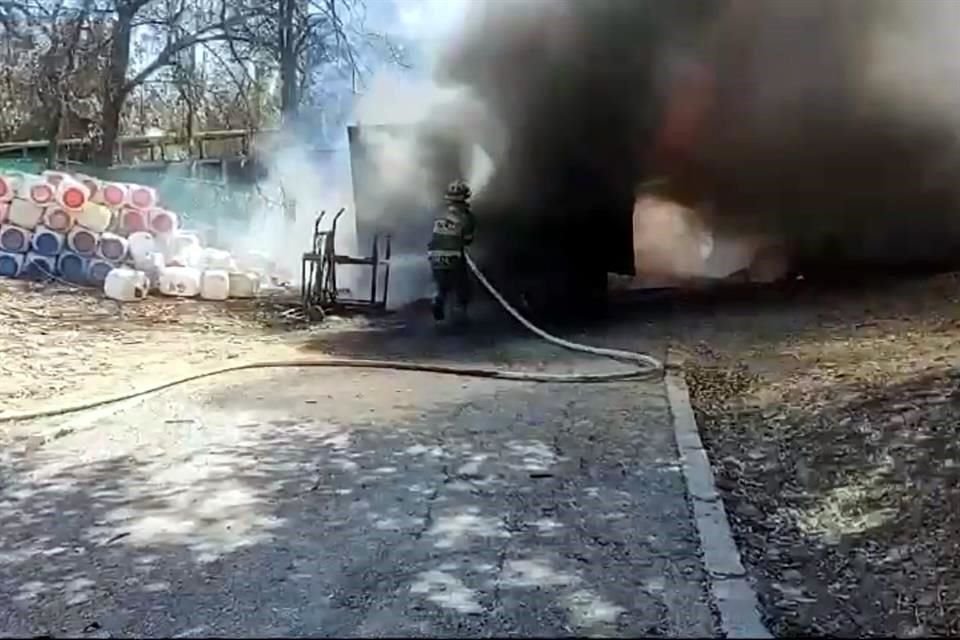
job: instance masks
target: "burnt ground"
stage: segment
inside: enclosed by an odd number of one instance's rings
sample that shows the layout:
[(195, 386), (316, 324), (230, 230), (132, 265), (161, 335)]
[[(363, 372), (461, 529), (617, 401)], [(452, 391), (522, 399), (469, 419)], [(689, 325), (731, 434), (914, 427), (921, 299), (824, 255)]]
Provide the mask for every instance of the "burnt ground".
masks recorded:
[(649, 310), (648, 319), (658, 319), (687, 358), (686, 371), (695, 410), (748, 572), (755, 579), (767, 624), (775, 635), (906, 636), (960, 634), (960, 453), (956, 432), (960, 421), (960, 304), (960, 279), (955, 274), (932, 277), (887, 278), (827, 288), (800, 284), (776, 290), (740, 290), (728, 298), (718, 293), (662, 303)]

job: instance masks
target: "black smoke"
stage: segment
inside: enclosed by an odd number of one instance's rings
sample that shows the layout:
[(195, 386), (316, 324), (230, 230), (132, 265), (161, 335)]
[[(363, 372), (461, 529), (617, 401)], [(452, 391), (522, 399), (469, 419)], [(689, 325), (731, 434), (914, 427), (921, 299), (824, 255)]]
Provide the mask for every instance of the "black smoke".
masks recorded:
[[(596, 282), (607, 271), (632, 271), (630, 215), (639, 184), (652, 177), (668, 177), (668, 196), (684, 203), (712, 203), (711, 226), (722, 232), (759, 232), (777, 237), (793, 260), (814, 263), (902, 263), (921, 260), (951, 260), (960, 254), (960, 217), (957, 212), (960, 177), (960, 68), (952, 23), (960, 35), (960, 2), (942, 0), (474, 0), (464, 34), (452, 45), (438, 72), (438, 83), (470, 86), (506, 130), (507, 147), (496, 157), (496, 174), (475, 205), (487, 240), (512, 268), (582, 274)], [(677, 88), (693, 68), (706, 76), (712, 85), (696, 135), (667, 155), (657, 146), (669, 113), (685, 102)], [(446, 161), (439, 173), (450, 174), (452, 165)]]

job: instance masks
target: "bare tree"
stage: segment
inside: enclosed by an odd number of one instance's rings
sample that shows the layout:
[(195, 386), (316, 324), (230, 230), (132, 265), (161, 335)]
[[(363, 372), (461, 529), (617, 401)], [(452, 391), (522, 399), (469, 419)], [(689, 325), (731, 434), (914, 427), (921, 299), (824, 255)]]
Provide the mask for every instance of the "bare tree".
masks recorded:
[[(103, 88), (101, 133), (93, 159), (99, 166), (109, 166), (113, 160), (115, 146), (120, 132), (120, 118), (126, 100), (132, 91), (161, 69), (176, 63), (182, 52), (191, 51), (198, 45), (228, 39), (230, 30), (256, 14), (256, 7), (252, 8), (239, 0), (218, 0), (212, 4), (191, 3), (186, 0), (161, 1), (157, 0), (114, 0), (114, 22), (110, 61)], [(137, 71), (131, 74), (131, 58), (134, 32), (139, 26), (164, 34), (165, 44), (149, 57)]]
[(335, 68), (355, 86), (367, 70), (364, 52), (377, 48), (382, 58), (384, 54), (395, 62), (402, 63), (402, 52), (384, 35), (367, 29), (365, 23), (365, 6), (361, 0), (260, 0), (260, 8), (257, 18), (233, 27), (229, 41), (232, 57), (236, 60), (254, 60), (274, 67), (280, 76), (279, 109), (283, 122), (295, 118), (316, 77), (316, 70)]

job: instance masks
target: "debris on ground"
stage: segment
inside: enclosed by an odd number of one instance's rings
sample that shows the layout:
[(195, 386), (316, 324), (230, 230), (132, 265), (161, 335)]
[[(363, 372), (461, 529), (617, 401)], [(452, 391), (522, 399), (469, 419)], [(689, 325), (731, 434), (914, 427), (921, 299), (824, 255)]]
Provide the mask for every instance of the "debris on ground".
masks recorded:
[(192, 299), (151, 297), (134, 306), (110, 300), (97, 291), (63, 284), (0, 279), (0, 347), (5, 355), (0, 363), (0, 401), (4, 412), (42, 408), (47, 403), (64, 404), (128, 391), (235, 359), (281, 359), (285, 357), (302, 357), (295, 345), (303, 325), (284, 313), (299, 306), (299, 299), (291, 294), (214, 302)]
[(718, 306), (683, 319), (675, 337), (688, 353), (686, 370), (693, 403), (748, 571), (755, 579), (768, 624), (776, 635), (919, 636), (960, 634), (960, 442), (957, 437), (960, 414), (960, 277), (946, 275), (886, 282), (866, 288), (828, 291), (803, 288), (762, 304)]

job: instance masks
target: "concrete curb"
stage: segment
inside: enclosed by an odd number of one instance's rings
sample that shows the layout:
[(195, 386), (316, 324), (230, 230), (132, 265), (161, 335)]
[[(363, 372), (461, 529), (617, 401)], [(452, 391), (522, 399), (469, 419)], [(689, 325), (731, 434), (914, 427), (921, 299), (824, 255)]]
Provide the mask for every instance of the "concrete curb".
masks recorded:
[(673, 422), (677, 447), (693, 509), (694, 520), (699, 534), (704, 564), (710, 583), (711, 596), (719, 612), (721, 630), (726, 638), (769, 638), (773, 637), (762, 621), (756, 594), (748, 579), (732, 534), (722, 499), (718, 493), (707, 453), (702, 444), (682, 369), (682, 358), (671, 350), (667, 357), (668, 370), (665, 381)]

